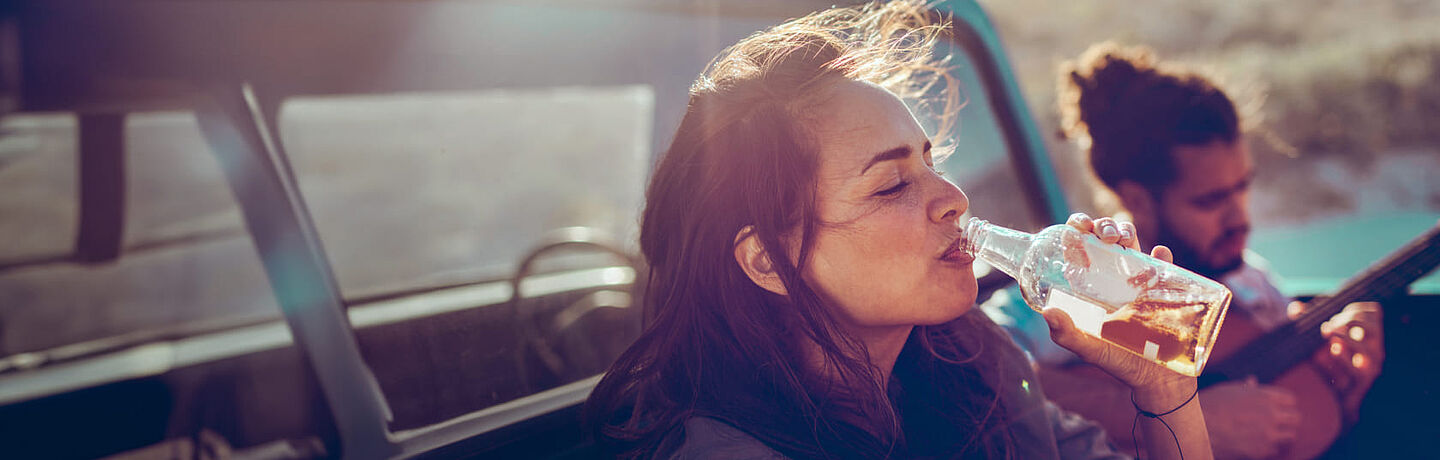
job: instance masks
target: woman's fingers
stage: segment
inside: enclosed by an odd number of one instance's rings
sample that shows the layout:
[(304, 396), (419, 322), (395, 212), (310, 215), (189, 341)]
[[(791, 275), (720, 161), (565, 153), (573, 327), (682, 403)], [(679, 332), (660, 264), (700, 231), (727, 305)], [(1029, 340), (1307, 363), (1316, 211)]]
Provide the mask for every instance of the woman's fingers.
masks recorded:
[(1116, 244), (1139, 251), (1138, 233), (1133, 223), (1119, 221), (1110, 217), (1091, 218), (1086, 213), (1073, 213), (1068, 219), (1066, 223), (1077, 230), (1087, 233), (1091, 233), (1098, 237), (1102, 242)]
[(1085, 213), (1078, 212), (1071, 215), (1067, 220), (1067, 224), (1085, 233), (1090, 233), (1094, 228), (1094, 220)]
[(1131, 222), (1119, 222), (1121, 237), (1118, 243), (1125, 247), (1139, 251), (1140, 250), (1137, 232), (1133, 223)]
[(1051, 306), (1041, 312), (1049, 325), (1052, 340), (1057, 344), (1069, 350), (1087, 362), (1095, 365), (1133, 388), (1137, 388), (1166, 381), (1181, 376), (1142, 358), (1092, 336), (1076, 328), (1067, 312)]
[(1094, 224), (1096, 228), (1094, 232), (1101, 240), (1102, 242), (1114, 244), (1119, 242), (1121, 238), (1120, 228), (1118, 222), (1109, 217), (1103, 217), (1095, 219)]

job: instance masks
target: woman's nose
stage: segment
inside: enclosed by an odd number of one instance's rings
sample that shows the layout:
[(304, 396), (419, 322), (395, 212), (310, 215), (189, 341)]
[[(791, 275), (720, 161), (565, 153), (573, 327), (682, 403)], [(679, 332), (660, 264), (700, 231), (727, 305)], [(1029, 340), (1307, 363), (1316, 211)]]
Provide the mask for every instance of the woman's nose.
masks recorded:
[(936, 176), (935, 178), (939, 183), (939, 193), (931, 202), (929, 212), (932, 221), (939, 223), (953, 223), (968, 210), (969, 203), (968, 198), (958, 186), (943, 178)]

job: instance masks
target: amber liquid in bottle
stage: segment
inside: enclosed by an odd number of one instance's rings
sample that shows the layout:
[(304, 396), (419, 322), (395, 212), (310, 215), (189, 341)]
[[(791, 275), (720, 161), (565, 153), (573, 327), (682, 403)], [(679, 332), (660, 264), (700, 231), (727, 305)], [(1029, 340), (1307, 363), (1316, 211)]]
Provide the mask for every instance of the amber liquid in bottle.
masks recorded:
[(1186, 375), (1198, 376), (1202, 371), (1231, 299), (1231, 292), (1219, 283), (1136, 251), (1101, 242), (1098, 238), (1065, 225), (1058, 225), (1030, 234), (992, 225), (980, 219), (971, 219), (965, 230), (966, 250), (1017, 280), (1027, 304), (1037, 311), (1056, 306), (1066, 311), (1080, 330)]

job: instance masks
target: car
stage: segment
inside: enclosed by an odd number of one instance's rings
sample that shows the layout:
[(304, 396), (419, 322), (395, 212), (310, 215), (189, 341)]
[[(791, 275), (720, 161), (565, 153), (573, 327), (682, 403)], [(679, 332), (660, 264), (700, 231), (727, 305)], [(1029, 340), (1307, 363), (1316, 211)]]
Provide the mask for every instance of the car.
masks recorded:
[[(721, 48), (759, 29), (832, 5), (820, 1), (623, 2), (276, 2), (66, 1), (20, 0), (0, 9), (0, 195), (0, 235), (12, 243), (0, 250), (0, 456), (19, 458), (152, 458), (189, 456), (267, 458), (589, 458), (598, 454), (580, 422), (580, 407), (606, 367), (640, 332), (646, 268), (635, 243), (647, 174), (678, 124), (692, 80)], [(1035, 231), (1071, 213), (1043, 137), (1021, 91), (994, 25), (975, 1), (951, 0), (931, 6), (954, 24), (943, 48), (968, 100), (954, 134), (963, 149), (940, 166), (969, 193), (974, 213), (1002, 225)], [(1422, 369), (1436, 357), (1423, 340), (1440, 288), (1432, 275), (1411, 292), (1386, 301), (1389, 355), (1379, 395), (1350, 446), (1373, 446), (1386, 416), (1437, 407)], [(1295, 295), (1324, 295), (1346, 275), (1318, 271)], [(1011, 282), (1004, 274), (981, 268), (982, 296)], [(1408, 238), (1398, 229), (1365, 255), (1376, 255)], [(1435, 445), (1419, 436), (1434, 423), (1402, 433), (1417, 446)]]

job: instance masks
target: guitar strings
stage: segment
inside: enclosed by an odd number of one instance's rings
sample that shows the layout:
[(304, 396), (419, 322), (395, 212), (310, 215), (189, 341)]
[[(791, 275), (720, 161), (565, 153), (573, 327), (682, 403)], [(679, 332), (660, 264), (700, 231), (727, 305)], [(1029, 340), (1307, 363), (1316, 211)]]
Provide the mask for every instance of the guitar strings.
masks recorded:
[(1260, 359), (1249, 360), (1251, 369), (1238, 369), (1242, 375), (1266, 376), (1265, 380), (1273, 379), (1285, 371), (1272, 365), (1278, 362), (1293, 362), (1302, 360), (1327, 341), (1322, 335), (1308, 331), (1318, 331), (1320, 325), (1341, 311), (1347, 305), (1363, 298), (1392, 293), (1425, 274), (1420, 267), (1436, 265), (1440, 260), (1440, 246), (1431, 241), (1409, 247), (1387, 260), (1387, 264), (1399, 260), (1407, 260), (1393, 270), (1370, 270), (1346, 285), (1353, 286), (1332, 296), (1315, 300), (1321, 308), (1315, 308), (1306, 312), (1292, 322), (1294, 329), (1308, 332), (1295, 336), (1261, 337), (1273, 343), (1267, 343), (1260, 349), (1267, 350)]

